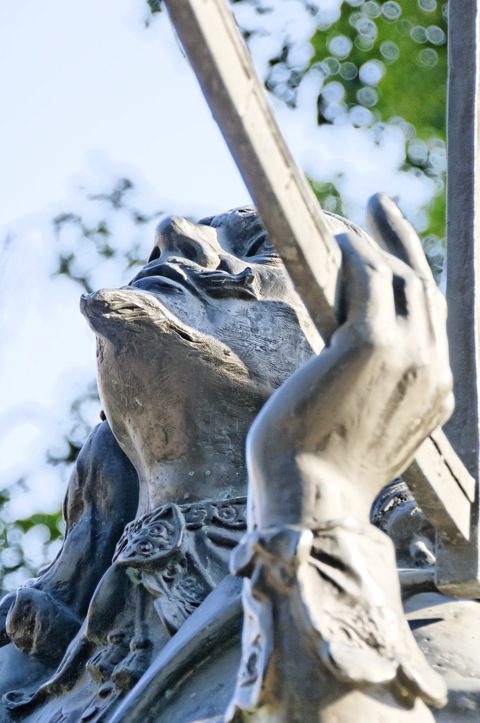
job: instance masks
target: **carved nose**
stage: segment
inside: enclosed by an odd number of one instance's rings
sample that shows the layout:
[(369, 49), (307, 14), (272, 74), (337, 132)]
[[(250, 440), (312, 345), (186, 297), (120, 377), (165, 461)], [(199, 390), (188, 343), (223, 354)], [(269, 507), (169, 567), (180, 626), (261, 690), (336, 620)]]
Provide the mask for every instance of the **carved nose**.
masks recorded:
[(173, 252), (199, 264), (203, 267), (213, 269), (217, 268), (220, 262), (219, 252), (222, 250), (218, 243), (216, 229), (202, 224), (195, 224), (182, 217), (172, 216), (161, 221), (156, 230), (155, 239), (155, 245), (148, 262), (158, 259), (163, 252)]

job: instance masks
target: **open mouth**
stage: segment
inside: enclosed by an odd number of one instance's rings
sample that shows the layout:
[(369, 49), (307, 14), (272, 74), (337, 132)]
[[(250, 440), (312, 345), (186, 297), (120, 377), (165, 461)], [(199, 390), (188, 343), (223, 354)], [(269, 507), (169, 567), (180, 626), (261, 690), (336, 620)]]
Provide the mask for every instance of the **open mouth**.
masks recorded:
[(154, 293), (158, 288), (167, 293), (174, 293), (179, 290), (186, 289), (198, 296), (204, 294), (215, 298), (232, 297), (247, 299), (258, 299), (258, 294), (255, 281), (255, 276), (251, 268), (247, 267), (238, 274), (230, 273), (219, 269), (204, 271), (199, 266), (186, 262), (151, 262), (138, 273), (130, 283), (130, 286), (137, 287)]
[(157, 286), (168, 292), (175, 292), (175, 290), (182, 290), (187, 289), (197, 295), (199, 295), (195, 285), (190, 278), (183, 263), (174, 263), (168, 262), (160, 263), (153, 261), (146, 265), (132, 280), (129, 285), (149, 291), (154, 291)]

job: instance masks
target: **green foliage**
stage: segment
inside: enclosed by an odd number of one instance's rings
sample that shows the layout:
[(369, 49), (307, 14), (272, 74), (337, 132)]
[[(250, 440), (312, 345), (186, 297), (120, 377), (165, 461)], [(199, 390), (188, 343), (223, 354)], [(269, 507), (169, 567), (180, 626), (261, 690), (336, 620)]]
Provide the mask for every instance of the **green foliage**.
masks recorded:
[(162, 0), (147, 0), (147, 4), (150, 9), (150, 11), (153, 15), (156, 13), (161, 13), (162, 11)]
[[(445, 140), (446, 68), (446, 3), (426, 0), (407, 0), (401, 4), (390, 0), (384, 2), (351, 0), (342, 5), (340, 18), (331, 27), (318, 30), (311, 41), (315, 52), (312, 62), (324, 73), (328, 82), (339, 82), (343, 88), (342, 107), (350, 110), (358, 106), (373, 110), (372, 120), (388, 122), (398, 117), (413, 126), (406, 131), (412, 139), (415, 134), (426, 139), (432, 134)], [(323, 100), (324, 91), (320, 99), (319, 121), (332, 122), (338, 107), (329, 109), (330, 102)], [(408, 158), (412, 164), (422, 166), (423, 154), (414, 153)]]
[[(445, 227), (447, 29), (447, 3), (440, 0), (405, 0), (401, 3), (390, 0), (345, 0), (341, 6), (339, 18), (333, 22), (322, 11), (320, 3), (317, 15), (317, 30), (311, 39), (313, 53), (308, 70), (319, 73), (323, 81), (318, 100), (318, 124), (337, 123), (347, 119), (354, 126), (368, 128), (378, 139), (386, 127), (397, 126), (405, 137), (406, 157), (402, 170), (431, 179), (436, 190), (431, 207), (425, 209), (416, 228), (425, 237), (425, 248), (433, 269), (438, 274), (443, 266)], [(296, 105), (296, 92), (306, 69), (298, 69), (289, 59), (288, 43), (280, 56), (271, 60), (271, 71), (265, 83), (270, 90), (292, 107)], [(323, 207), (328, 209), (332, 203), (332, 185), (312, 184)], [(335, 187), (333, 194), (337, 210), (342, 208), (341, 195)]]
[[(448, 3), (444, 0), (345, 0), (341, 3), (339, 16), (335, 20), (320, 0), (303, 0), (304, 10), (314, 18), (317, 29), (310, 38), (311, 60), (305, 64), (304, 55), (295, 52), (298, 42), (286, 28), (280, 31), (282, 10), (281, 4), (267, 0), (230, 0), (236, 11), (242, 6), (263, 20), (252, 24), (252, 13), (237, 14), (245, 40), (250, 42), (269, 32), (269, 19), (274, 16), (272, 35), (283, 33), (283, 45), (280, 52), (269, 60), (269, 71), (265, 79), (266, 88), (293, 109), (296, 105), (298, 89), (307, 72), (317, 72), (322, 79), (322, 86), (318, 98), (318, 124), (333, 124), (346, 121), (357, 127), (370, 131), (378, 143), (384, 130), (396, 126), (405, 138), (405, 164), (398, 170), (429, 179), (432, 183), (433, 199), (429, 207), (420, 210), (413, 222), (425, 242), (425, 248), (435, 272), (440, 273), (439, 259), (444, 256), (445, 245), (446, 101)], [(312, 184), (322, 206), (339, 212), (344, 205), (336, 178), (325, 184)], [(244, 28), (240, 18), (248, 18)]]
[(163, 8), (162, 4), (162, 0), (146, 0), (146, 5), (147, 3), (148, 8), (145, 19), (145, 27), (149, 27), (151, 23), (153, 16), (158, 13), (162, 12)]
[(147, 4), (149, 7), (151, 13), (153, 14), (158, 13), (162, 11), (162, 4), (161, 0), (147, 0)]
[(52, 221), (54, 234), (59, 247), (58, 267), (54, 275), (65, 276), (79, 284), (84, 292), (89, 293), (93, 292), (92, 273), (99, 263), (110, 260), (120, 260), (124, 270), (130, 270), (134, 267), (143, 263), (141, 242), (138, 238), (129, 240), (129, 244), (122, 248), (119, 244), (119, 239), (113, 227), (121, 216), (126, 226), (143, 226), (162, 213), (147, 214), (131, 204), (130, 195), (135, 188), (134, 182), (127, 178), (120, 178), (111, 191), (86, 195), (86, 201), (99, 210), (93, 218), (85, 218), (84, 214), (70, 211), (58, 214)]
[[(0, 590), (2, 594), (16, 588), (22, 580), (35, 575), (39, 567), (48, 563), (56, 554), (60, 548), (64, 530), (62, 512), (59, 510), (52, 514), (37, 513), (27, 518), (11, 521), (0, 516)], [(2, 491), (0, 498), (2, 508), (9, 498), (9, 492)], [(35, 557), (29, 555), (29, 546), (32, 542), (35, 548)]]
[(60, 538), (62, 535), (61, 525), (59, 523), (59, 512), (50, 514), (42, 513), (34, 513), (31, 517), (24, 519), (16, 520), (15, 524), (19, 526), (24, 534), (37, 525), (43, 525), (49, 530), (49, 539), (53, 541)]
[(326, 211), (340, 215), (344, 215), (341, 195), (336, 187), (335, 183), (331, 182), (322, 183), (316, 182), (312, 182), (311, 185), (317, 196), (321, 201), (322, 208)]

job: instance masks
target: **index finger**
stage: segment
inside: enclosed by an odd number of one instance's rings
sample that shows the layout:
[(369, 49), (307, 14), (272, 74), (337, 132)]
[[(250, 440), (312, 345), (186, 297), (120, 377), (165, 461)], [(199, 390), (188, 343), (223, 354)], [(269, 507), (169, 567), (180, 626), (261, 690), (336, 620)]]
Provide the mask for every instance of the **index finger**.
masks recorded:
[(414, 270), (422, 278), (435, 283), (429, 266), (417, 234), (411, 225), (404, 217), (397, 204), (385, 194), (379, 192), (369, 199), (366, 209), (368, 227), (379, 246), (400, 259)]

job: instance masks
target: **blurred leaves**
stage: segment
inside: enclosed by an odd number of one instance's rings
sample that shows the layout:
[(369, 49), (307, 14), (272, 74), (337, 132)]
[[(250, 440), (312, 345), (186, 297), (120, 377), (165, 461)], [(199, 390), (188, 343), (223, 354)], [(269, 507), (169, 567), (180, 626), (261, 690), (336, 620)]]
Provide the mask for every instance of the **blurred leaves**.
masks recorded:
[(162, 4), (161, 0), (147, 0), (147, 3), (149, 7), (151, 13), (154, 14), (162, 11)]
[[(432, 181), (433, 197), (430, 204), (410, 219), (425, 241), (425, 250), (438, 279), (443, 265), (445, 240), (446, 108), (447, 60), (447, 28), (448, 8), (445, 0), (348, 0), (325, 3), (320, 0), (299, 0), (297, 7), (310, 17), (312, 30), (308, 49), (286, 25), (280, 50), (269, 60), (265, 80), (266, 88), (294, 111), (300, 87), (307, 75), (314, 76), (318, 85), (317, 124), (339, 125), (346, 123), (369, 131), (377, 144), (381, 143), (383, 134), (395, 127), (404, 135), (405, 160), (399, 170)], [(245, 9), (254, 9), (257, 16), (262, 13), (268, 28), (268, 16), (276, 10), (280, 16), (283, 8), (273, 0), (236, 0), (235, 9), (245, 37), (252, 49), (264, 30)], [(335, 205), (337, 214), (344, 205), (335, 180), (330, 183), (312, 185), (323, 207), (328, 210)], [(293, 6), (292, 1), (282, 7)], [(244, 12), (236, 11), (240, 5)]]
[[(35, 575), (40, 568), (50, 562), (59, 552), (64, 531), (62, 515), (60, 510), (53, 514), (37, 513), (27, 518), (11, 521), (0, 518), (0, 566), (2, 587), (5, 592), (17, 588), (26, 579)], [(8, 501), (8, 495), (4, 491), (0, 494), (2, 506)]]
[(340, 215), (344, 215), (342, 200), (341, 195), (334, 182), (321, 183), (319, 182), (312, 182), (311, 184), (313, 189), (317, 196), (321, 201), (322, 208), (326, 211)]
[[(89, 293), (103, 285), (121, 285), (129, 280), (144, 263), (150, 252), (151, 227), (164, 211), (154, 207), (154, 201), (141, 194), (132, 180), (124, 177), (113, 183), (112, 187), (96, 191), (81, 189), (77, 197), (71, 199), (72, 208), (57, 213), (51, 222), (53, 242), (56, 248), (57, 266), (52, 277), (78, 286), (80, 291)], [(26, 470), (24, 476), (0, 492), (0, 589), (6, 592), (15, 589), (53, 559), (60, 549), (64, 525), (61, 510), (53, 513), (36, 513), (29, 517), (19, 518), (12, 511), (11, 501), (18, 494), (28, 494), (34, 484)], [(91, 379), (84, 389), (71, 400), (64, 424), (59, 434), (54, 428), (48, 433), (57, 435), (48, 439), (43, 472), (48, 468), (66, 483), (82, 445), (94, 425), (99, 422), (100, 403), (95, 379)]]
[(147, 0), (146, 5), (147, 3), (148, 9), (146, 13), (144, 23), (145, 23), (145, 27), (149, 27), (152, 21), (153, 16), (158, 13), (161, 13), (163, 9), (162, 4), (162, 0)]
[[(319, 122), (331, 122), (340, 108), (329, 108), (330, 102), (324, 96), (330, 82), (339, 82), (343, 89), (340, 110), (351, 112), (358, 108), (368, 108), (372, 114), (371, 122), (391, 122), (397, 119), (408, 140), (418, 137), (427, 140), (432, 134), (445, 141), (446, 69), (447, 60), (446, 49), (446, 3), (423, 0), (408, 0), (400, 4), (391, 0), (385, 2), (353, 0), (342, 4), (340, 18), (332, 25), (325, 27), (328, 21), (323, 22), (321, 9), (318, 19), (319, 28), (311, 40), (315, 52), (311, 65), (324, 75), (326, 83), (319, 99)], [(422, 154), (409, 160), (422, 167), (426, 159)], [(428, 88), (428, 103), (424, 96)]]
[[(378, 145), (382, 145), (382, 136), (396, 128), (403, 136), (405, 160), (398, 170), (430, 184), (430, 201), (409, 218), (425, 242), (425, 249), (438, 278), (442, 268), (445, 248), (446, 103), (448, 2), (441, 0), (329, 0), (230, 0), (238, 23), (255, 59), (267, 89), (293, 111), (297, 108), (298, 92), (307, 76), (315, 75), (319, 88), (317, 102), (317, 124), (338, 125), (345, 123), (370, 132)], [(337, 179), (333, 178), (326, 183), (312, 183), (321, 204), (328, 209), (334, 204), (337, 213), (346, 208)]]
[(131, 197), (136, 187), (129, 178), (120, 178), (111, 191), (98, 193), (86, 193), (86, 199), (93, 211), (87, 215), (70, 211), (58, 214), (52, 221), (54, 233), (59, 251), (58, 256), (58, 267), (54, 274), (61, 276), (65, 276), (79, 284), (84, 292), (91, 293), (98, 287), (95, 278), (100, 263), (105, 276), (106, 261), (118, 274), (116, 281), (127, 272), (133, 277), (132, 269), (144, 263), (144, 238), (137, 228), (144, 226), (162, 214), (162, 210), (148, 213), (134, 205)]

